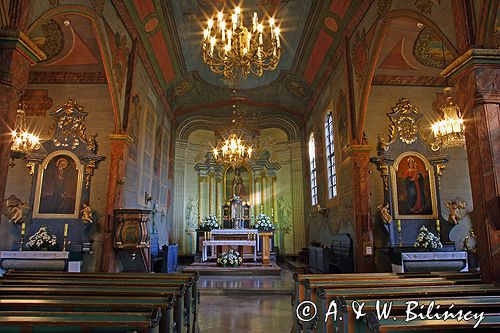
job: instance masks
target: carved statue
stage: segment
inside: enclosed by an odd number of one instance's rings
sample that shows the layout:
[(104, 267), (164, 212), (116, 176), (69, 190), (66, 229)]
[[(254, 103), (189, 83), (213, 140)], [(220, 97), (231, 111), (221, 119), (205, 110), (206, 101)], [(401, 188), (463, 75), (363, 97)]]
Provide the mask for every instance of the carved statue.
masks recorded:
[(26, 211), (30, 210), (27, 201), (23, 201), (18, 205), (13, 207), (12, 209), (12, 213), (11, 217), (9, 221), (14, 224), (16, 224), (21, 223), (24, 219), (26, 215), (25, 212)]
[(81, 217), (85, 225), (86, 224), (92, 224), (93, 222), (93, 212), (91, 208), (87, 203), (83, 203), (83, 208), (80, 212), (82, 213), (82, 217)]
[(448, 222), (449, 222), (455, 225), (458, 224), (462, 217), (457, 213), (461, 210), (465, 208), (465, 203), (457, 201), (452, 201), (445, 204), (445, 206), (450, 210), (448, 218)]
[(389, 225), (392, 221), (392, 216), (390, 212), (389, 205), (389, 203), (385, 202), (383, 204), (378, 206), (378, 208), (381, 214), (384, 224)]
[(30, 209), (27, 201), (23, 201), (18, 198), (14, 195), (12, 195), (2, 202), (2, 213), (8, 218), (10, 222), (14, 224), (18, 224), (22, 223), (27, 215), (27, 213)]

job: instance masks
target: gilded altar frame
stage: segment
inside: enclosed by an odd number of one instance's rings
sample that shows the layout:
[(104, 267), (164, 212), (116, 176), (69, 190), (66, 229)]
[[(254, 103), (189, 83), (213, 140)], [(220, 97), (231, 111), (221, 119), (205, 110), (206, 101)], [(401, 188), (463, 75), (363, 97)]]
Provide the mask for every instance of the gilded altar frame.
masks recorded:
[[(36, 190), (34, 200), (33, 218), (55, 218), (59, 219), (64, 218), (78, 218), (80, 210), (83, 185), (84, 167), (77, 155), (67, 150), (56, 150), (49, 154), (45, 158), (38, 168), (36, 178)], [(56, 157), (62, 155), (71, 158), (75, 163), (77, 174), (74, 209), (73, 213), (69, 214), (44, 213), (40, 213), (40, 205), (42, 193), (42, 186), (45, 172), (49, 163)]]
[[(406, 151), (398, 156), (390, 168), (392, 195), (393, 208), (395, 219), (438, 219), (438, 213), (436, 188), (434, 168), (425, 156), (420, 153), (413, 151)], [(423, 162), (428, 179), (429, 191), (429, 195), (431, 203), (431, 207), (432, 211), (431, 214), (400, 214), (399, 200), (398, 181), (397, 172), (405, 158), (409, 158), (412, 156), (418, 157)]]

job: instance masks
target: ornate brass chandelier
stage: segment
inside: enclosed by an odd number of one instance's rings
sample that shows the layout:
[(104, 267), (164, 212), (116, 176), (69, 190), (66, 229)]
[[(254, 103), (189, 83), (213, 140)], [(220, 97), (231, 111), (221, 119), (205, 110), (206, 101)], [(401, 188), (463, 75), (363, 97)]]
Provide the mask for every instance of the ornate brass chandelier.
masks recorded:
[(435, 142), (430, 146), (435, 152), (441, 148), (448, 148), (461, 147), (465, 146), (465, 127), (460, 108), (452, 100), (450, 87), (446, 87), (444, 90), (446, 101), (440, 109), (444, 113), (444, 118), (436, 122), (431, 126), (435, 137)]
[(239, 166), (253, 157), (254, 149), (245, 130), (240, 127), (240, 121), (239, 116), (235, 111), (233, 114), (232, 127), (219, 137), (220, 138), (212, 149), (212, 154), (216, 162), (220, 164), (229, 164), (235, 168)]
[(25, 156), (31, 151), (39, 149), (41, 147), (39, 137), (29, 132), (28, 132), (25, 119), (25, 112), (26, 106), (21, 104), (20, 104), (17, 111), (14, 129), (12, 130), (11, 135), (11, 142), (12, 140), (11, 149), (11, 158), (21, 158)]
[(214, 73), (221, 74), (228, 78), (233, 78), (239, 70), (242, 76), (246, 79), (250, 73), (259, 76), (263, 75), (264, 70), (274, 70), (277, 66), (279, 62), (282, 50), (280, 46), (280, 30), (273, 17), (269, 18), (269, 26), (265, 28), (262, 22), (261, 24), (255, 11), (252, 18), (252, 24), (248, 29), (244, 24), (244, 20), (241, 8), (237, 6), (233, 13), (226, 17), (222, 11), (217, 13), (215, 21), (212, 17), (208, 21), (207, 27), (204, 31), (202, 46), (202, 56), (203, 60), (211, 69)]

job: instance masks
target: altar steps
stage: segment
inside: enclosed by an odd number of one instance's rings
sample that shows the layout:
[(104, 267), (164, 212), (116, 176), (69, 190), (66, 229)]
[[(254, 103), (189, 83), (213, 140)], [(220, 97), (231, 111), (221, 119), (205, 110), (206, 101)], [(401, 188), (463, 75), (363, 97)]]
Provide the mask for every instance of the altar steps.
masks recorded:
[(216, 262), (196, 262), (188, 266), (183, 268), (182, 271), (184, 273), (190, 273), (197, 272), (201, 275), (244, 275), (249, 276), (272, 275), (280, 275), (282, 269), (276, 263), (272, 262), (267, 266), (263, 265), (257, 261), (257, 263), (251, 262), (244, 262), (242, 266), (238, 267), (225, 268), (217, 266)]

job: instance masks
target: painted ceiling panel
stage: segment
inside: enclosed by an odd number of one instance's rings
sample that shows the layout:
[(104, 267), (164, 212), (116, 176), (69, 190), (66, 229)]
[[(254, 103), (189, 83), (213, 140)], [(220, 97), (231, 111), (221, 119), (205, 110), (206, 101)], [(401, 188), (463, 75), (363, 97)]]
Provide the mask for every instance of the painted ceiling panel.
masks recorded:
[[(266, 72), (260, 77), (251, 76), (246, 80), (238, 80), (238, 88), (249, 89), (261, 87), (269, 84), (278, 78), (280, 71), (286, 71), (290, 70), (300, 42), (313, 0), (247, 0), (242, 3), (242, 12), (248, 23), (254, 11), (258, 13), (260, 21), (263, 17), (267, 22), (268, 16), (275, 12), (276, 20), (282, 31), (284, 51), (276, 71)], [(201, 79), (219, 87), (228, 87), (231, 83), (219, 74), (214, 74), (203, 62), (201, 58), (201, 48), (202, 32), (208, 18), (215, 14), (226, 2), (222, 1), (193, 0), (181, 1), (169, 0), (172, 8), (175, 25), (182, 50), (185, 65), (187, 72), (198, 72)], [(225, 8), (225, 13), (234, 10)]]

